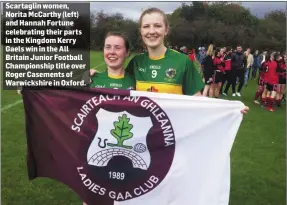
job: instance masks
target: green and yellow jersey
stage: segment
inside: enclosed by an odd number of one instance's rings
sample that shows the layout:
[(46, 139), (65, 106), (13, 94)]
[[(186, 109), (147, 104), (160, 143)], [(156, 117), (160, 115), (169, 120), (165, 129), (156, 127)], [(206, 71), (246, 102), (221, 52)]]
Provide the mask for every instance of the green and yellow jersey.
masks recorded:
[(115, 76), (109, 75), (107, 71), (104, 72), (100, 73), (98, 73), (91, 77), (92, 82), (90, 83), (90, 87), (93, 88), (103, 88), (122, 89), (127, 89), (134, 90), (135, 88), (135, 79), (128, 73), (126, 71), (124, 76)]
[(150, 91), (155, 92), (176, 94), (193, 95), (200, 91), (204, 86), (204, 84), (197, 69), (195, 67), (192, 61), (187, 56), (180, 53), (174, 50), (167, 49), (165, 55), (157, 59), (153, 59), (148, 56), (148, 53), (139, 54), (132, 59), (128, 65), (126, 71), (135, 77), (136, 81), (136, 90), (141, 91)]

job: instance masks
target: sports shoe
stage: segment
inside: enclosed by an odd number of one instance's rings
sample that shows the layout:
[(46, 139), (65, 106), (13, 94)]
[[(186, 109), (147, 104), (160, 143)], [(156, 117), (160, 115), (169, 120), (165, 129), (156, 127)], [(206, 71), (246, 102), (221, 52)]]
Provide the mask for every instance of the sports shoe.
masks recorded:
[(241, 97), (241, 94), (238, 92), (235, 94), (239, 97)]
[(225, 96), (227, 96), (227, 94), (223, 92), (222, 94)]
[(261, 103), (257, 100), (254, 100), (255, 105), (256, 104), (260, 104)]
[(234, 97), (237, 95), (234, 93), (231, 95)]

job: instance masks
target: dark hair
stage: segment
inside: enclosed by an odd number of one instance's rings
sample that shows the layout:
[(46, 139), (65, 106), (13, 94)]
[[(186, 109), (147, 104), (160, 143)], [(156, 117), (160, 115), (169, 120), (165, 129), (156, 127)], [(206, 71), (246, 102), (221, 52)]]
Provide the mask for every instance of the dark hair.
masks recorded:
[(130, 48), (130, 45), (127, 37), (124, 33), (116, 31), (111, 31), (107, 33), (104, 39), (106, 40), (106, 38), (108, 38), (110, 36), (115, 36), (120, 37), (124, 40), (126, 49), (128, 52)]
[(270, 52), (268, 53), (267, 53), (266, 57), (266, 61), (270, 61), (271, 56), (273, 56), (274, 60), (276, 60), (276, 53), (274, 52)]
[(222, 50), (217, 48), (215, 52), (215, 56), (219, 55), (217, 54), (221, 52), (219, 51)]
[(227, 52), (231, 51), (232, 49), (233, 48), (228, 46), (226, 49)]
[(267, 51), (266, 54), (265, 61), (269, 61), (270, 57), (270, 52)]
[(284, 54), (279, 55), (282, 57), (282, 58), (284, 62)]
[(283, 60), (284, 58), (284, 56), (280, 53), (276, 53), (274, 57), (274, 58), (277, 62), (277, 60), (280, 56)]

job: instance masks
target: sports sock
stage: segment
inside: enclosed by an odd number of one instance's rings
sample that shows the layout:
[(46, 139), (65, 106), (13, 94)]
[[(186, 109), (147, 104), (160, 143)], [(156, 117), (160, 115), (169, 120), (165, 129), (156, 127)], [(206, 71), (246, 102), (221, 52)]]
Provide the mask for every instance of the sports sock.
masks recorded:
[(269, 109), (273, 108), (274, 106), (274, 98), (269, 97), (268, 96), (266, 100), (267, 102), (267, 106), (265, 106)]
[(266, 97), (262, 98), (264, 97), (261, 97), (261, 105), (264, 106), (266, 105)]
[(276, 102), (277, 107), (280, 107), (281, 106), (281, 102), (282, 100), (281, 99), (277, 99)]
[(259, 96), (263, 93), (261, 91), (257, 90), (255, 95), (254, 100), (258, 100)]

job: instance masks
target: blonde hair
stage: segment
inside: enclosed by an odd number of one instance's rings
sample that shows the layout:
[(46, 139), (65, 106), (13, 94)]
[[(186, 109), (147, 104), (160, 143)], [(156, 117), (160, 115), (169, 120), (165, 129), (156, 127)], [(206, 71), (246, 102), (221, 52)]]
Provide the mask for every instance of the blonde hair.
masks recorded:
[(153, 7), (151, 8), (149, 8), (144, 11), (143, 12), (140, 17), (139, 22), (139, 28), (141, 28), (142, 24), (142, 20), (145, 15), (147, 14), (158, 13), (162, 15), (164, 19), (164, 23), (166, 28), (168, 29), (169, 28), (169, 24), (167, 16), (163, 11), (157, 8)]
[(207, 51), (206, 55), (211, 56), (215, 55), (214, 54), (213, 49), (213, 44), (210, 44)]

